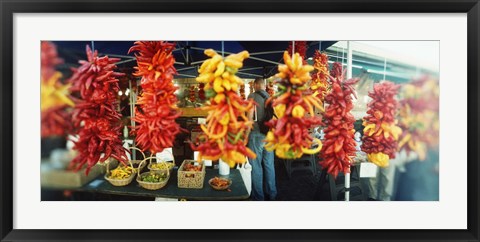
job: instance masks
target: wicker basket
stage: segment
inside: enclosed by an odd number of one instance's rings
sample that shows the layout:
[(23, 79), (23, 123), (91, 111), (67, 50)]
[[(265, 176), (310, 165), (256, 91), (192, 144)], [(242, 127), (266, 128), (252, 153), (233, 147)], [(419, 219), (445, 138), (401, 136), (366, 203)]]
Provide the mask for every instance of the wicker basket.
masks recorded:
[[(139, 167), (137, 167), (141, 172), (146, 165), (146, 163), (142, 163), (142, 162), (146, 157), (143, 151), (135, 147), (130, 147), (127, 149), (132, 150), (136, 150), (140, 152), (142, 154), (143, 158), (139, 160), (138, 161), (138, 157), (136, 160), (131, 160), (132, 165), (133, 163), (134, 169), (136, 165)], [(144, 165), (141, 165), (142, 164)]]
[[(162, 170), (151, 170), (151, 171), (140, 174), (140, 170), (138, 170), (138, 174), (136, 179), (140, 186), (148, 190), (157, 190), (162, 188), (167, 184), (170, 177), (170, 173), (169, 169), (166, 169)], [(158, 174), (167, 174), (167, 178), (164, 181), (156, 183), (149, 182), (145, 182), (141, 180), (141, 177), (152, 172)], [(155, 157), (149, 157), (145, 159), (139, 164), (141, 164), (149, 160), (155, 159)]]
[[(128, 178), (122, 179), (112, 179), (108, 177), (110, 174), (109, 166), (110, 162), (108, 162), (107, 165), (107, 171), (104, 176), (105, 180), (109, 181), (113, 186), (126, 186), (130, 184), (135, 176), (136, 175), (134, 171)], [(133, 170), (135, 169), (131, 161), (129, 161), (130, 164)], [(120, 163), (119, 165), (121, 165)]]
[[(152, 171), (162, 170), (164, 169), (156, 168), (152, 168), (152, 159), (150, 159), (150, 161), (148, 165), (148, 169)], [(166, 163), (164, 164), (172, 163), (173, 165), (173, 167), (172, 165), (169, 169), (170, 174), (173, 170), (174, 165), (175, 166), (175, 163), (171, 162), (162, 161), (159, 163)]]
[(185, 165), (196, 161), (192, 160), (183, 160), (182, 164), (178, 170), (178, 187), (181, 188), (189, 188), (202, 189), (203, 187), (205, 175), (205, 166), (203, 163), (201, 164), (202, 168), (201, 171), (185, 171), (184, 168)]

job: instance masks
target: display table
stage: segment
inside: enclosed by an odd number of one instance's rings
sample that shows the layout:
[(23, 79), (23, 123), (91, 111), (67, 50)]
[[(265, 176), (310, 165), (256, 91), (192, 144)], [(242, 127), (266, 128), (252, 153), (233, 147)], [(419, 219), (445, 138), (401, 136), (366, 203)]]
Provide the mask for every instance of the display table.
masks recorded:
[(99, 176), (91, 182), (80, 188), (76, 189), (76, 191), (104, 193), (109, 194), (119, 195), (138, 196), (175, 199), (184, 200), (245, 200), (249, 198), (249, 195), (245, 186), (239, 170), (235, 169), (231, 169), (228, 178), (232, 179), (232, 184), (229, 190), (218, 191), (213, 189), (208, 183), (208, 180), (218, 175), (218, 170), (212, 169), (206, 169), (204, 184), (202, 189), (194, 189), (178, 188), (177, 183), (177, 170), (175, 169), (172, 173), (170, 178), (166, 186), (158, 190), (153, 191), (147, 190), (139, 186), (135, 179), (129, 185), (122, 187), (115, 187), (105, 180), (103, 175)]

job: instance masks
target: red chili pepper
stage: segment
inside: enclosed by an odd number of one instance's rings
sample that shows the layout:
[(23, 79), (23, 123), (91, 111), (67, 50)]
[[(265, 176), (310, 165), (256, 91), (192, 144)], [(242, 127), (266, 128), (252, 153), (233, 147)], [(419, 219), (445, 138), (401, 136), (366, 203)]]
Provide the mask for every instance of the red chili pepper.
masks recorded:
[(324, 98), (329, 105), (325, 111), (325, 122), (327, 126), (324, 130), (325, 134), (325, 140), (323, 144), (321, 155), (323, 159), (320, 165), (336, 178), (339, 172), (350, 173), (350, 163), (356, 152), (355, 145), (353, 128), (354, 118), (350, 113), (353, 107), (351, 93), (355, 93), (352, 85), (356, 83), (359, 79), (354, 79), (344, 80), (344, 76), (341, 69), (341, 64), (334, 63), (334, 68), (329, 72), (333, 75), (329, 77), (332, 83), (332, 91)]
[[(88, 61), (79, 61), (81, 66), (73, 69), (73, 74), (69, 81), (72, 83), (71, 91), (79, 93), (80, 99), (76, 99), (76, 105), (72, 115), (72, 120), (76, 131), (78, 132), (79, 138), (74, 147), (79, 153), (71, 162), (70, 167), (80, 170), (84, 164), (87, 164), (86, 174), (98, 161), (102, 162), (110, 157), (114, 157), (124, 164), (127, 160), (126, 151), (123, 147), (120, 138), (121, 125), (120, 120), (121, 115), (116, 110), (117, 102), (116, 95), (119, 90), (118, 81), (117, 77), (122, 76), (122, 73), (114, 72), (115, 64), (120, 59), (104, 56), (99, 58), (97, 51), (92, 52), (88, 45), (86, 49)], [(100, 159), (102, 153), (105, 155)]]

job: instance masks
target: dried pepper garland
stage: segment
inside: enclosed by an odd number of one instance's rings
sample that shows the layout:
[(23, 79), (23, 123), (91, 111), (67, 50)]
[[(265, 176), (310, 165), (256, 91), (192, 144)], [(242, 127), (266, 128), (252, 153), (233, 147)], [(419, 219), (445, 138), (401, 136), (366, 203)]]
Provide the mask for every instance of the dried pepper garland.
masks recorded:
[(240, 92), (239, 90), (240, 94), (240, 95), (242, 99), (246, 99), (245, 92), (245, 85), (241, 85), (240, 88)]
[(134, 121), (138, 123), (134, 130), (136, 134), (136, 142), (143, 151), (148, 150), (153, 153), (162, 152), (165, 148), (172, 147), (176, 135), (183, 130), (175, 121), (181, 114), (176, 106), (177, 98), (174, 93), (177, 89), (173, 83), (173, 77), (176, 72), (174, 65), (175, 60), (172, 53), (176, 44), (160, 41), (138, 41), (130, 48), (129, 52), (136, 51), (137, 64), (136, 68), (135, 76), (141, 76), (141, 85), (142, 91), (138, 98)]
[(126, 151), (123, 146), (120, 138), (122, 126), (120, 122), (121, 115), (117, 110), (117, 94), (119, 90), (118, 77), (125, 75), (114, 71), (114, 70), (119, 59), (106, 56), (98, 57), (97, 51), (92, 52), (89, 46), (86, 46), (87, 60), (80, 60), (81, 67), (73, 69), (73, 74), (70, 80), (72, 84), (71, 91), (76, 93), (81, 97), (76, 102), (72, 117), (74, 126), (78, 129), (79, 138), (74, 147), (80, 153), (71, 161), (71, 166), (78, 170), (82, 168), (85, 163), (87, 164), (86, 174), (98, 162), (103, 162), (110, 157), (114, 158), (125, 164), (127, 160)]
[(375, 84), (373, 90), (368, 95), (373, 99), (366, 105), (368, 106), (367, 115), (364, 119), (364, 135), (362, 139), (363, 142), (361, 148), (366, 153), (369, 160), (377, 165), (381, 167), (385, 167), (389, 165), (389, 159), (393, 159), (397, 150), (397, 140), (402, 131), (396, 124), (396, 120), (395, 118), (398, 104), (395, 98), (396, 95), (400, 86), (387, 81)]
[(334, 62), (330, 71), (330, 75), (334, 78), (342, 78), (343, 72), (342, 63), (338, 62)]
[(41, 137), (61, 136), (65, 136), (67, 132), (71, 130), (71, 126), (70, 115), (67, 110), (68, 107), (73, 107), (74, 105), (73, 101), (69, 98), (70, 93), (69, 91), (70, 85), (61, 83), (62, 74), (55, 69), (57, 65), (63, 63), (63, 60), (58, 57), (56, 47), (52, 42), (42, 41), (41, 46)]
[(192, 149), (199, 151), (198, 159), (216, 160), (220, 159), (232, 166), (239, 163), (246, 163), (246, 157), (252, 158), (256, 157), (255, 153), (246, 147), (248, 134), (254, 122), (248, 120), (245, 113), (253, 108), (253, 101), (247, 101), (238, 95), (239, 86), (244, 85), (243, 81), (236, 75), (238, 69), (243, 66), (243, 60), (249, 57), (248, 51), (243, 51), (239, 53), (230, 55), (224, 58), (212, 49), (206, 49), (205, 54), (211, 58), (203, 63), (199, 70), (200, 75), (196, 80), (201, 83), (205, 84), (206, 97), (210, 99), (210, 104), (201, 108), (208, 111), (207, 121), (207, 125), (200, 125), (204, 133), (197, 138), (200, 144), (197, 148), (192, 145)]
[(306, 41), (289, 41), (289, 45), (287, 49), (287, 52), (290, 54), (294, 52), (299, 54), (302, 58), (302, 64), (306, 65), (307, 63), (306, 59), (307, 43)]
[(198, 88), (199, 88), (198, 92), (198, 96), (201, 101), (204, 101), (206, 99), (204, 87), (206, 86), (202, 83), (200, 83)]
[[(291, 58), (288, 52), (284, 52), (284, 61), (286, 65), (278, 65), (279, 73), (275, 76), (279, 78), (276, 82), (279, 91), (270, 99), (277, 119), (273, 119), (267, 122), (270, 129), (266, 136), (266, 143), (265, 148), (270, 151), (275, 150), (276, 155), (281, 158), (288, 159), (300, 158), (304, 154), (314, 154), (320, 151), (322, 147), (320, 140), (312, 138), (307, 130), (314, 126), (322, 123), (320, 117), (316, 117), (312, 107), (316, 107), (323, 111), (322, 102), (316, 97), (316, 93), (312, 93), (308, 88), (306, 84), (311, 79), (310, 72), (314, 68), (309, 65), (303, 65), (302, 57), (297, 53)], [(318, 143), (318, 147), (314, 149), (310, 149), (314, 143)], [(306, 116), (308, 111), (311, 116)]]
[(345, 80), (342, 71), (337, 69), (341, 74), (335, 77), (331, 76), (331, 92), (325, 97), (325, 101), (328, 105), (324, 113), (325, 123), (328, 126), (324, 129), (325, 137), (321, 155), (323, 159), (319, 164), (336, 178), (339, 172), (350, 173), (350, 168), (351, 162), (356, 153), (356, 143), (354, 137), (354, 124), (355, 120), (354, 116), (350, 113), (353, 108), (352, 95), (356, 96), (353, 85), (358, 82), (358, 78)]
[(268, 81), (267, 84), (266, 88), (266, 92), (268, 93), (270, 97), (274, 95), (275, 93), (274, 86), (274, 82), (272, 81)]
[(425, 160), (428, 146), (432, 148), (438, 146), (439, 128), (439, 119), (438, 115), (439, 105), (438, 101), (439, 91), (437, 80), (434, 79), (427, 76), (421, 78), (405, 85), (402, 89), (402, 94), (403, 98), (400, 102), (399, 125), (403, 131), (398, 145), (399, 149), (404, 149), (408, 152), (414, 152), (418, 154), (420, 160)]
[(313, 61), (314, 63), (313, 67), (315, 68), (315, 72), (312, 76), (311, 87), (311, 89), (318, 92), (317, 97), (321, 100), (323, 101), (327, 93), (328, 86), (329, 86), (328, 82), (328, 78), (330, 74), (328, 68), (328, 56), (324, 53), (322, 53), (318, 50), (316, 50), (313, 57)]

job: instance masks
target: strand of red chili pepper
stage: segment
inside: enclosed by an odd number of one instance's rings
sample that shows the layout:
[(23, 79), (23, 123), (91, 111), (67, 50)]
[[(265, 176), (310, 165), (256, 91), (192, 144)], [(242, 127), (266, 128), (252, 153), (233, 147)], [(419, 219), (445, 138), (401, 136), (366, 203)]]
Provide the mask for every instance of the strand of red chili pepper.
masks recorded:
[(372, 91), (367, 95), (373, 99), (367, 104), (368, 109), (363, 124), (365, 126), (364, 130), (364, 134), (362, 138), (362, 151), (370, 155), (371, 161), (382, 167), (388, 165), (388, 159), (378, 159), (376, 156), (386, 154), (391, 159), (395, 158), (395, 154), (397, 150), (397, 142), (401, 129), (395, 125), (396, 119), (397, 102), (395, 98), (399, 89), (400, 85), (393, 84), (392, 82), (384, 81), (385, 82), (375, 84)]
[(343, 73), (337, 77), (330, 76), (332, 91), (326, 96), (325, 100), (328, 105), (324, 113), (326, 127), (324, 131), (325, 137), (322, 150), (320, 156), (324, 159), (319, 164), (330, 174), (336, 178), (339, 172), (343, 172), (345, 174), (350, 172), (350, 166), (352, 158), (356, 153), (356, 143), (354, 139), (354, 125), (355, 119), (350, 112), (353, 109), (352, 94), (356, 97), (356, 93), (352, 85), (358, 82), (358, 78), (345, 80)]
[[(63, 105), (53, 107), (46, 110), (42, 110), (41, 115), (41, 137), (61, 136), (65, 136), (72, 129), (71, 124), (70, 116), (66, 109), (67, 105), (63, 104)], [(65, 62), (59, 57), (58, 57), (56, 45), (48, 41), (41, 41), (41, 80), (44, 84), (48, 82), (50, 78), (55, 78), (56, 66)]]
[[(292, 53), (293, 51), (293, 46), (294, 48), (294, 52), (299, 54), (302, 58), (302, 62), (303, 64), (307, 64), (306, 57), (307, 46), (307, 42), (305, 41), (289, 41), (289, 45), (287, 49), (288, 54), (293, 55)], [(294, 42), (294, 46), (293, 44)]]
[(414, 152), (418, 154), (420, 160), (426, 159), (427, 148), (436, 148), (438, 145), (439, 122), (438, 117), (439, 104), (438, 99), (439, 92), (438, 81), (428, 76), (423, 76), (406, 84), (402, 88), (402, 94), (403, 100), (400, 101), (400, 106), (399, 125), (403, 131), (399, 140), (399, 149), (404, 149), (407, 153)]
[(144, 151), (148, 150), (153, 153), (162, 152), (165, 148), (172, 147), (176, 136), (179, 132), (184, 131), (175, 121), (181, 114), (176, 105), (177, 101), (175, 93), (177, 89), (173, 83), (173, 78), (176, 73), (174, 66), (175, 60), (172, 53), (176, 44), (162, 41), (138, 41), (130, 48), (129, 53), (135, 51), (137, 62), (135, 76), (140, 76), (142, 92), (138, 98), (134, 121), (138, 124), (133, 131), (136, 135), (136, 141), (139, 147)]
[(98, 162), (103, 162), (109, 158), (113, 157), (126, 165), (127, 160), (126, 151), (120, 138), (121, 132), (120, 114), (117, 110), (118, 103), (117, 98), (117, 94), (119, 90), (118, 77), (123, 76), (123, 73), (115, 72), (116, 67), (115, 63), (120, 60), (117, 58), (109, 58), (108, 56), (98, 57), (97, 51), (92, 52), (89, 46), (86, 46), (87, 60), (79, 60), (81, 66), (73, 69), (73, 74), (69, 81), (72, 83), (71, 91), (79, 95), (72, 115), (73, 125), (78, 132), (79, 138), (74, 147), (79, 153), (71, 162), (71, 167), (75, 168), (77, 171), (87, 164), (86, 174), (88, 174), (91, 168)]

